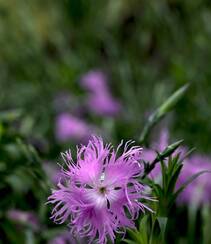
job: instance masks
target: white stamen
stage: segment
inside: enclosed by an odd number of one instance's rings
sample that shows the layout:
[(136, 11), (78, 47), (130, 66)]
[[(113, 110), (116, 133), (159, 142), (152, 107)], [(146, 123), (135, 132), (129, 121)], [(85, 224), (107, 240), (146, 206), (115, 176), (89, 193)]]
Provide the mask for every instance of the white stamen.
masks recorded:
[(100, 177), (100, 181), (103, 182), (105, 179), (105, 173), (102, 173)]

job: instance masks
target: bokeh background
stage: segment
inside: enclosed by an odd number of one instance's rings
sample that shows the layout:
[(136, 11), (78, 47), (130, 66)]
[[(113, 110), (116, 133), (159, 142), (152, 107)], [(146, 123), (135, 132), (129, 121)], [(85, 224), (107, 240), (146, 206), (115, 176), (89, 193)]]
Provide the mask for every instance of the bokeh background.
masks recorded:
[[(90, 134), (99, 134), (116, 145), (121, 139), (138, 139), (149, 115), (177, 89), (188, 82), (191, 87), (175, 108), (151, 133), (151, 142), (159, 135), (163, 127), (168, 128), (172, 141), (183, 138), (187, 147), (196, 147), (198, 152), (209, 155), (211, 151), (211, 110), (211, 3), (207, 0), (109, 0), (105, 1), (81, 0), (29, 0), (0, 0), (0, 178), (0, 243), (48, 243), (66, 228), (58, 227), (49, 221), (49, 207), (44, 205), (48, 193), (42, 181), (46, 176), (36, 172), (37, 168), (44, 167), (51, 182), (57, 166), (56, 162), (61, 162), (60, 152), (76, 145), (76, 143), (86, 141)], [(179, 235), (169, 237), (177, 243), (185, 243), (188, 228), (185, 220)], [(36, 221), (33, 216), (21, 216), (21, 228), (10, 211), (16, 209), (35, 215)], [(206, 228), (205, 224), (198, 229), (197, 236), (200, 241)], [(178, 209), (179, 220), (188, 210)], [(35, 157), (39, 165), (33, 163)], [(199, 227), (203, 218), (199, 217)], [(33, 221), (29, 227), (29, 218)]]

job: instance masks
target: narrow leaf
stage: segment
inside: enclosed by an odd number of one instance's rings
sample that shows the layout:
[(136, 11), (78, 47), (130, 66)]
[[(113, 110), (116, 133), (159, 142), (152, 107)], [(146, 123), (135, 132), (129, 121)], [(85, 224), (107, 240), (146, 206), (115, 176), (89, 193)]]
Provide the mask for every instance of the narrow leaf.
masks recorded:
[(180, 187), (175, 193), (173, 196), (172, 200), (171, 198), (171, 204), (170, 204), (171, 206), (181, 192), (191, 183), (197, 178), (201, 175), (205, 173), (211, 173), (211, 171), (207, 170), (202, 170), (204, 171), (201, 171), (197, 173), (192, 176), (186, 181), (185, 180), (185, 184), (184, 182)]
[(139, 140), (141, 144), (145, 142), (147, 138), (149, 133), (154, 126), (169, 112), (174, 108), (177, 103), (183, 96), (187, 90), (189, 86), (189, 84), (186, 84), (180, 88), (175, 92), (158, 108), (156, 110), (149, 118), (140, 136)]
[(149, 164), (147, 168), (145, 168), (145, 171), (142, 177), (143, 180), (152, 170), (153, 170), (155, 166), (158, 162), (167, 158), (168, 157), (182, 144), (183, 140), (180, 140), (166, 147), (164, 151), (157, 155), (157, 156), (150, 165)]
[(163, 243), (165, 243), (165, 234), (168, 218), (166, 217), (158, 217), (157, 219), (160, 227), (161, 233), (162, 244)]

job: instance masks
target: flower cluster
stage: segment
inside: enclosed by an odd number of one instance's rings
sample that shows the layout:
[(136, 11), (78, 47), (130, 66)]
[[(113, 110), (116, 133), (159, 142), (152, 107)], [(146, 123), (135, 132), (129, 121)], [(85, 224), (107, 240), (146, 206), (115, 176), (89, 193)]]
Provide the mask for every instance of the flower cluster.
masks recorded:
[[(207, 174), (201, 175), (185, 188), (178, 198), (178, 204), (196, 204), (211, 203), (211, 186), (210, 175), (208, 172)], [(195, 153), (193, 153), (189, 158), (185, 158), (182, 170), (179, 176), (178, 181), (176, 187), (178, 188), (189, 178), (195, 174), (201, 171), (206, 170), (211, 170), (211, 159), (210, 157)], [(163, 151), (167, 147), (169, 142), (169, 137), (168, 132), (165, 128), (161, 133), (159, 140), (152, 147), (156, 150), (149, 149), (145, 149), (143, 153), (142, 158), (146, 161), (151, 162), (156, 156), (155, 150), (159, 151)], [(152, 179), (159, 182), (161, 179), (161, 168), (159, 162), (149, 175)], [(186, 155), (187, 149), (183, 147), (179, 147), (181, 148), (176, 151), (176, 153), (180, 153), (180, 155)]]
[(126, 227), (135, 228), (134, 219), (138, 217), (139, 211), (152, 210), (143, 203), (145, 200), (153, 200), (145, 194), (145, 186), (140, 183), (137, 179), (143, 172), (143, 168), (140, 163), (142, 149), (138, 146), (130, 146), (132, 142), (127, 142), (121, 155), (117, 155), (122, 147), (123, 142), (118, 146), (117, 151), (113, 149), (110, 144), (104, 144), (101, 138), (97, 137), (92, 137), (87, 146), (83, 145), (77, 150), (77, 162), (73, 161), (70, 150), (62, 154), (67, 166), (67, 169), (62, 168), (63, 176), (58, 185), (58, 189), (52, 191), (52, 195), (48, 198), (49, 202), (55, 205), (52, 211), (52, 217), (55, 222), (60, 223), (68, 221), (72, 234), (77, 233), (82, 237), (88, 236), (91, 244), (94, 238), (98, 237), (98, 243), (106, 243), (108, 237), (113, 243), (115, 238), (115, 232), (121, 231), (124, 232)]

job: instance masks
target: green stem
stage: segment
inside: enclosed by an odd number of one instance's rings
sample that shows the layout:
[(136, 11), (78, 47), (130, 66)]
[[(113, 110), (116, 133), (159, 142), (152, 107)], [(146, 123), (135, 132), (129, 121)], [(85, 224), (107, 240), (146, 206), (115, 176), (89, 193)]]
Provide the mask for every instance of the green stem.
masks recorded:
[(150, 234), (149, 244), (152, 244), (153, 242), (153, 237), (155, 224), (156, 218), (152, 217), (152, 226)]
[(195, 232), (196, 222), (197, 211), (197, 207), (194, 203), (194, 205), (191, 205), (188, 209), (188, 243), (190, 244), (194, 243), (194, 241), (195, 235), (194, 237)]

